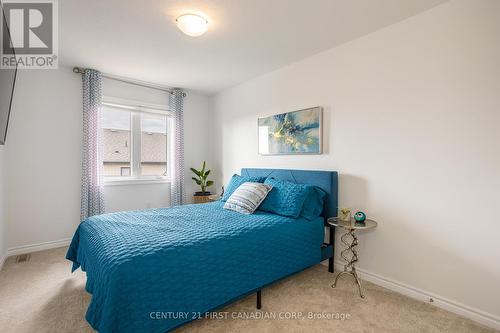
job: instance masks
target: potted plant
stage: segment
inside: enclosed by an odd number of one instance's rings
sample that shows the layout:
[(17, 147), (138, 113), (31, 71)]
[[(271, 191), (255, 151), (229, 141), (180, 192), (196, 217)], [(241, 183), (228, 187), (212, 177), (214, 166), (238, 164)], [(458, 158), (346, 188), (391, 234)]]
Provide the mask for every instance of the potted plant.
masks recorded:
[(196, 177), (191, 177), (199, 187), (200, 186), (201, 191), (195, 192), (194, 197), (194, 203), (201, 203), (210, 201), (208, 197), (212, 194), (206, 189), (215, 183), (211, 180), (207, 180), (211, 170), (206, 170), (206, 163), (204, 160), (201, 170), (197, 170), (193, 168), (189, 169), (194, 173)]

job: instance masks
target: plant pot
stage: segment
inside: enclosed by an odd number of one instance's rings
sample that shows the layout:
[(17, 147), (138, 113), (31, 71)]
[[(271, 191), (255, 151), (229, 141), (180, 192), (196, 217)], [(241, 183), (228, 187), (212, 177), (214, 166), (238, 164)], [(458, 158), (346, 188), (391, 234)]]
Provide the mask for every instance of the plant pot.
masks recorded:
[(210, 198), (211, 193), (207, 191), (208, 192), (195, 192), (194, 197), (193, 195), (193, 200), (195, 204), (210, 202), (211, 201)]
[(199, 192), (195, 192), (194, 196), (207, 196), (211, 195), (211, 192), (209, 191), (204, 191), (206, 192), (197, 191)]

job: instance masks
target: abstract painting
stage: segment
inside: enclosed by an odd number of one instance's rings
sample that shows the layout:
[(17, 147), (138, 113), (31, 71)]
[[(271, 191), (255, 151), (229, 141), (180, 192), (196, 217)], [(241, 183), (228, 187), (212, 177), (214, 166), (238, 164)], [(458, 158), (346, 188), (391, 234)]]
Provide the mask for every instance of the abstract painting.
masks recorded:
[(266, 155), (289, 154), (321, 154), (322, 144), (321, 139), (322, 123), (322, 111), (321, 106), (307, 109), (280, 114), (258, 119), (259, 154)]

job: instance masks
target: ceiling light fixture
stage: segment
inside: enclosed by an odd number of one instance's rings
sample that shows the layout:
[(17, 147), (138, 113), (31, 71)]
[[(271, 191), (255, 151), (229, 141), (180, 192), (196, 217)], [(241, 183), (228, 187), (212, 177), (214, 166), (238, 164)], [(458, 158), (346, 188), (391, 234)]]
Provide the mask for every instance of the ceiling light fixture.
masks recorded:
[(195, 37), (203, 35), (207, 31), (208, 27), (208, 21), (203, 17), (199, 15), (195, 14), (184, 14), (176, 18), (176, 23), (178, 27), (181, 31), (187, 35)]

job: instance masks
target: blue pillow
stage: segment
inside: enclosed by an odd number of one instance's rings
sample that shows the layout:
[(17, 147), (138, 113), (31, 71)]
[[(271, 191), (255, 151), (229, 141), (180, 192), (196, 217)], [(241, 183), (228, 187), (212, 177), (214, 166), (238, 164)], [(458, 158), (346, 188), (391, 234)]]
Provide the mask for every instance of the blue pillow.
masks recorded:
[(222, 199), (222, 201), (227, 201), (227, 200), (236, 189), (241, 185), (246, 182), (254, 182), (263, 183), (265, 179), (265, 177), (247, 177), (234, 174), (231, 179), (229, 183), (225, 189)]
[(309, 193), (306, 198), (301, 211), (300, 216), (305, 218), (309, 220), (312, 220), (317, 217), (321, 215), (324, 207), (324, 201), (326, 196), (326, 192), (320, 188), (315, 186), (308, 186)]
[(294, 183), (287, 181), (277, 180), (273, 178), (267, 178), (264, 183), (272, 186), (273, 187), (259, 208), (261, 210), (266, 211), (280, 215), (297, 218), (300, 214), (306, 198), (309, 193), (308, 185)]

